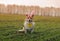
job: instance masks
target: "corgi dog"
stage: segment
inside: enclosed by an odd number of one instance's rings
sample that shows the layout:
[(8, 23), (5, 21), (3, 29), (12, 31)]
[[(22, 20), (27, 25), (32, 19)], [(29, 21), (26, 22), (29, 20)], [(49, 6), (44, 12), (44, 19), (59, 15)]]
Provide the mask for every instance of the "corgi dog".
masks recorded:
[(26, 19), (25, 17), (24, 25), (23, 29), (19, 30), (17, 30), (21, 33), (27, 33), (29, 31), (31, 33), (35, 32), (34, 31), (35, 22), (33, 20), (34, 15), (34, 11), (29, 14), (26, 14)]
[(31, 34), (32, 32), (33, 34), (35, 22), (34, 21), (33, 22), (34, 12), (29, 13), (31, 14), (26, 14), (26, 18), (24, 23), (24, 27), (23, 28), (25, 33), (27, 33), (29, 30)]

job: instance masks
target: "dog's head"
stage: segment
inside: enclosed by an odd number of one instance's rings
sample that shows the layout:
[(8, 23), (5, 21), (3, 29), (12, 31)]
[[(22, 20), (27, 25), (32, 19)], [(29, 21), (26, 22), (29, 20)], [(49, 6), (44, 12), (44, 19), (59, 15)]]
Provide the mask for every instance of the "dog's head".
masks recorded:
[(32, 22), (32, 20), (34, 16), (34, 11), (29, 14), (26, 14), (26, 21), (31, 22)]

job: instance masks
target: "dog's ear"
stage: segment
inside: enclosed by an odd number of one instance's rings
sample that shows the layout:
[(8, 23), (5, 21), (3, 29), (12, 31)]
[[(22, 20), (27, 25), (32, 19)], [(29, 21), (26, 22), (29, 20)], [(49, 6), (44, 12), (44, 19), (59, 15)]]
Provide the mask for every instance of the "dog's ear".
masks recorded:
[(29, 17), (29, 15), (27, 13), (26, 16), (27, 20)]
[(28, 14), (25, 15), (28, 16)]
[(34, 14), (32, 14), (32, 17), (34, 17)]

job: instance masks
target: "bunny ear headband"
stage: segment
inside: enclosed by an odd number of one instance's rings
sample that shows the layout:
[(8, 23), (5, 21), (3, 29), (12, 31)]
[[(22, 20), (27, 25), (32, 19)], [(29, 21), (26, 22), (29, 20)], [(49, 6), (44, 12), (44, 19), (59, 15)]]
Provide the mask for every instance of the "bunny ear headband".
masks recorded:
[(35, 12), (33, 10), (30, 14), (26, 14), (27, 18), (33, 18)]

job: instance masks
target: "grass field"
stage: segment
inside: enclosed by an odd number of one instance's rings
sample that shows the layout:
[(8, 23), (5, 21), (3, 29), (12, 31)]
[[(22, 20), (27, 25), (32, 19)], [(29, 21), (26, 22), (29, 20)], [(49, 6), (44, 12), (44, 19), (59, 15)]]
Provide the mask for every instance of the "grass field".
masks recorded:
[(0, 41), (60, 41), (60, 17), (51, 17), (45, 16), (47, 17), (40, 16), (36, 16), (34, 17), (35, 25), (35, 29), (34, 27), (35, 32), (31, 34), (25, 34), (17, 33), (15, 32), (23, 27), (23, 25), (25, 17), (24, 15), (13, 15), (5, 14), (7, 15), (0, 14)]

